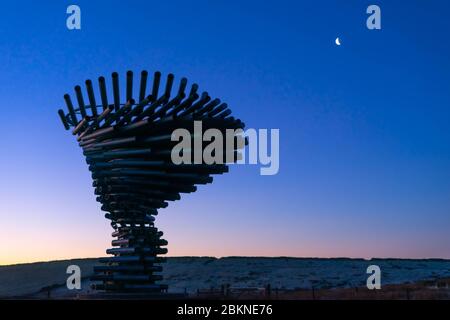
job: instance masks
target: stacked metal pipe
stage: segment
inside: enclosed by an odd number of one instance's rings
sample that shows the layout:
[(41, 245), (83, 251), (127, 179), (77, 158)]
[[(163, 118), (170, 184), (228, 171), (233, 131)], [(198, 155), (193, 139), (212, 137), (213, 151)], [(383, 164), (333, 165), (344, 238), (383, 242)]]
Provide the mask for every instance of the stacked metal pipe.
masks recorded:
[[(141, 71), (139, 89), (136, 101), (133, 90), (133, 71), (127, 71), (126, 77), (125, 99), (120, 99), (123, 95), (119, 87), (119, 76), (115, 71), (112, 75), (112, 97), (107, 94), (105, 77), (98, 78), (98, 89), (100, 100), (96, 97), (91, 79), (85, 82), (87, 100), (80, 86), (75, 86), (75, 96), (78, 107), (75, 107), (69, 94), (64, 95), (67, 111), (61, 109), (57, 111), (66, 130), (71, 129), (82, 149), (92, 175), (95, 192), (107, 219), (111, 219), (111, 225), (114, 229), (112, 248), (105, 251), (112, 256), (100, 259), (104, 266), (95, 267), (94, 287), (99, 290), (127, 292), (131, 291), (160, 292), (166, 290), (168, 286), (155, 283), (163, 278), (157, 273), (163, 269), (159, 264), (164, 261), (158, 255), (167, 253), (167, 241), (161, 238), (163, 233), (155, 227), (154, 222), (159, 209), (167, 206), (167, 201), (180, 200), (180, 193), (188, 193), (196, 191), (196, 185), (212, 182), (211, 174), (221, 174), (228, 171), (227, 164), (174, 164), (171, 160), (171, 150), (177, 142), (171, 141), (172, 131), (179, 128), (187, 129), (193, 135), (194, 121), (202, 121), (202, 130), (213, 128), (220, 130), (225, 135), (225, 129), (244, 129), (244, 123), (230, 116), (231, 112), (227, 105), (218, 99), (213, 99), (205, 92), (198, 94), (198, 84), (193, 84), (187, 92), (187, 78), (180, 79), (178, 89), (174, 90), (174, 75), (168, 74), (163, 88), (160, 71), (154, 73), (151, 91), (147, 94), (148, 71)], [(234, 162), (241, 147), (233, 146)], [(224, 142), (223, 157), (229, 151)], [(208, 143), (202, 142), (202, 150)]]

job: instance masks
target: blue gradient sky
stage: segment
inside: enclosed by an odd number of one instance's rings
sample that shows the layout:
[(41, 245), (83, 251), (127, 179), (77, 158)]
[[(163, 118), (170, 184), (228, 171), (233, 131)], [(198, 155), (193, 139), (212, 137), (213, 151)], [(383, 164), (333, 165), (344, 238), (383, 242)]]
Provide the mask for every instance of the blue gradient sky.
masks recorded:
[[(170, 255), (279, 255), (333, 257), (450, 257), (450, 92), (449, 1), (279, 1), (108, 1), (22, 1), (1, 4), (0, 35), (0, 132), (1, 140), (0, 175), (0, 264), (102, 255), (109, 244), (111, 228), (95, 200), (89, 172), (74, 138), (63, 129), (56, 112), (63, 104), (63, 95), (85, 80), (118, 71), (123, 76), (127, 69), (172, 72), (179, 78), (185, 76), (230, 105), (235, 115), (254, 128), (280, 128), (280, 174), (260, 177), (258, 166), (234, 166), (229, 174), (217, 177), (212, 185), (201, 186), (195, 194), (183, 195), (181, 200), (160, 211), (156, 224), (165, 232)], [(368, 31), (365, 26), (367, 5), (377, 3), (382, 9), (382, 31)], [(82, 11), (82, 31), (68, 31), (65, 26), (67, 5), (79, 4)], [(343, 46), (337, 47), (333, 40), (339, 36)]]

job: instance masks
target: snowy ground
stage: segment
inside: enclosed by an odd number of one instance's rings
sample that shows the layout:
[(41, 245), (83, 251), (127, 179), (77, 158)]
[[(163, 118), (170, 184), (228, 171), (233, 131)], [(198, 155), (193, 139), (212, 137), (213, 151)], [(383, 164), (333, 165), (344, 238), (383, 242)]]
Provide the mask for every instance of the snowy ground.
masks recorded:
[[(382, 284), (397, 284), (450, 277), (450, 260), (414, 260), (380, 259), (365, 260), (361, 259), (350, 259), (278, 258), (228, 257), (219, 259), (210, 257), (171, 257), (163, 266), (164, 283), (169, 284), (169, 292), (184, 292), (193, 293), (198, 289), (217, 288), (225, 284), (229, 284), (233, 287), (263, 287), (269, 284), (274, 288), (296, 289), (301, 288), (339, 288), (364, 286), (367, 278), (366, 270), (369, 265), (377, 265), (381, 268), (382, 276), (381, 280)], [(92, 267), (98, 264), (96, 259), (69, 260), (6, 266), (0, 266), (0, 297), (6, 297), (30, 295), (37, 293), (44, 287), (55, 285), (51, 293), (58, 296), (73, 295), (73, 291), (69, 293), (64, 285), (67, 278), (66, 269), (68, 265), (75, 264), (81, 267), (83, 280), (81, 294), (89, 291), (89, 282), (88, 278), (92, 273)]]

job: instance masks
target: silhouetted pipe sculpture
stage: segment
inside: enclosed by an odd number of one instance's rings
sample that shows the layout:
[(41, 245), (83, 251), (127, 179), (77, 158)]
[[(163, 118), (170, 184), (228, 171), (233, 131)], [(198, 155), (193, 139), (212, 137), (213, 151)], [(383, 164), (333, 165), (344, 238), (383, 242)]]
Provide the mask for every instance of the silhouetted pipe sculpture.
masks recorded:
[[(174, 164), (171, 160), (171, 151), (176, 142), (171, 141), (171, 135), (174, 129), (183, 128), (193, 133), (194, 121), (202, 121), (203, 129), (216, 128), (224, 134), (226, 129), (244, 129), (244, 123), (230, 116), (231, 110), (218, 99), (211, 99), (206, 91), (198, 95), (198, 85), (194, 83), (186, 94), (187, 79), (182, 77), (177, 91), (173, 94), (174, 75), (168, 74), (164, 88), (160, 94), (161, 73), (155, 71), (151, 93), (146, 95), (148, 72), (142, 70), (137, 103), (133, 97), (133, 72), (128, 70), (126, 77), (125, 103), (121, 103), (118, 74), (114, 72), (112, 76), (112, 99), (107, 95), (105, 77), (98, 78), (100, 99), (96, 99), (91, 79), (86, 81), (87, 100), (85, 100), (80, 86), (75, 86), (75, 91), (78, 108), (74, 107), (71, 98), (68, 94), (64, 95), (67, 111), (57, 110), (66, 131), (72, 128), (72, 133), (77, 136), (77, 141), (82, 148), (91, 172), (97, 200), (102, 204), (101, 208), (114, 229), (112, 247), (105, 252), (113, 256), (99, 260), (106, 265), (93, 268), (95, 273), (92, 279), (98, 283), (93, 288), (100, 290), (122, 292), (131, 291), (160, 292), (167, 289), (166, 285), (155, 283), (163, 277), (153, 273), (162, 271), (162, 266), (156, 265), (164, 261), (158, 255), (167, 253), (167, 241), (161, 238), (163, 234), (153, 225), (159, 208), (167, 207), (167, 201), (180, 200), (180, 193), (188, 193), (196, 191), (196, 185), (212, 182), (211, 174), (221, 174), (228, 171), (227, 164)], [(240, 148), (233, 146), (233, 153), (237, 155)]]

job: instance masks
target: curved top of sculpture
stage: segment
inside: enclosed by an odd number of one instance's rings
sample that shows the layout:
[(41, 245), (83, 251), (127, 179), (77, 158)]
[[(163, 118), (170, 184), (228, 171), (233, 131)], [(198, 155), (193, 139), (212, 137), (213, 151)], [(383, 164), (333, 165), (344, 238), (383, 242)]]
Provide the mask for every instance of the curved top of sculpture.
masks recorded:
[[(72, 133), (77, 136), (77, 141), (82, 148), (94, 180), (93, 184), (98, 201), (102, 203), (102, 210), (107, 211), (106, 217), (116, 223), (127, 223), (127, 221), (146, 223), (153, 221), (158, 208), (166, 207), (169, 200), (178, 200), (182, 192), (192, 192), (196, 190), (196, 185), (212, 182), (211, 174), (219, 174), (229, 171), (225, 161), (218, 164), (195, 163), (174, 164), (171, 159), (171, 152), (177, 142), (171, 139), (172, 132), (176, 129), (184, 129), (194, 134), (195, 121), (201, 121), (202, 130), (213, 128), (218, 130), (225, 136), (226, 129), (244, 129), (244, 123), (232, 116), (227, 104), (218, 99), (212, 99), (207, 92), (199, 93), (197, 84), (193, 83), (187, 92), (187, 78), (180, 79), (178, 88), (174, 88), (174, 77), (171, 73), (166, 78), (164, 88), (161, 84), (161, 73), (155, 71), (151, 91), (147, 94), (147, 71), (141, 72), (138, 96), (136, 101), (133, 91), (133, 72), (129, 70), (126, 74), (125, 100), (121, 100), (122, 95), (119, 89), (119, 77), (116, 72), (112, 73), (112, 95), (108, 96), (104, 76), (98, 79), (100, 99), (95, 95), (92, 80), (85, 80), (87, 101), (84, 97), (80, 86), (74, 87), (78, 108), (74, 107), (69, 93), (64, 96), (68, 111), (58, 110), (59, 115), (66, 130), (72, 129)], [(236, 154), (242, 146), (233, 147), (233, 163), (237, 158)], [(226, 147), (224, 142), (221, 156), (225, 159)], [(200, 145), (203, 151), (206, 144), (203, 140)], [(194, 158), (194, 151), (188, 156)]]

